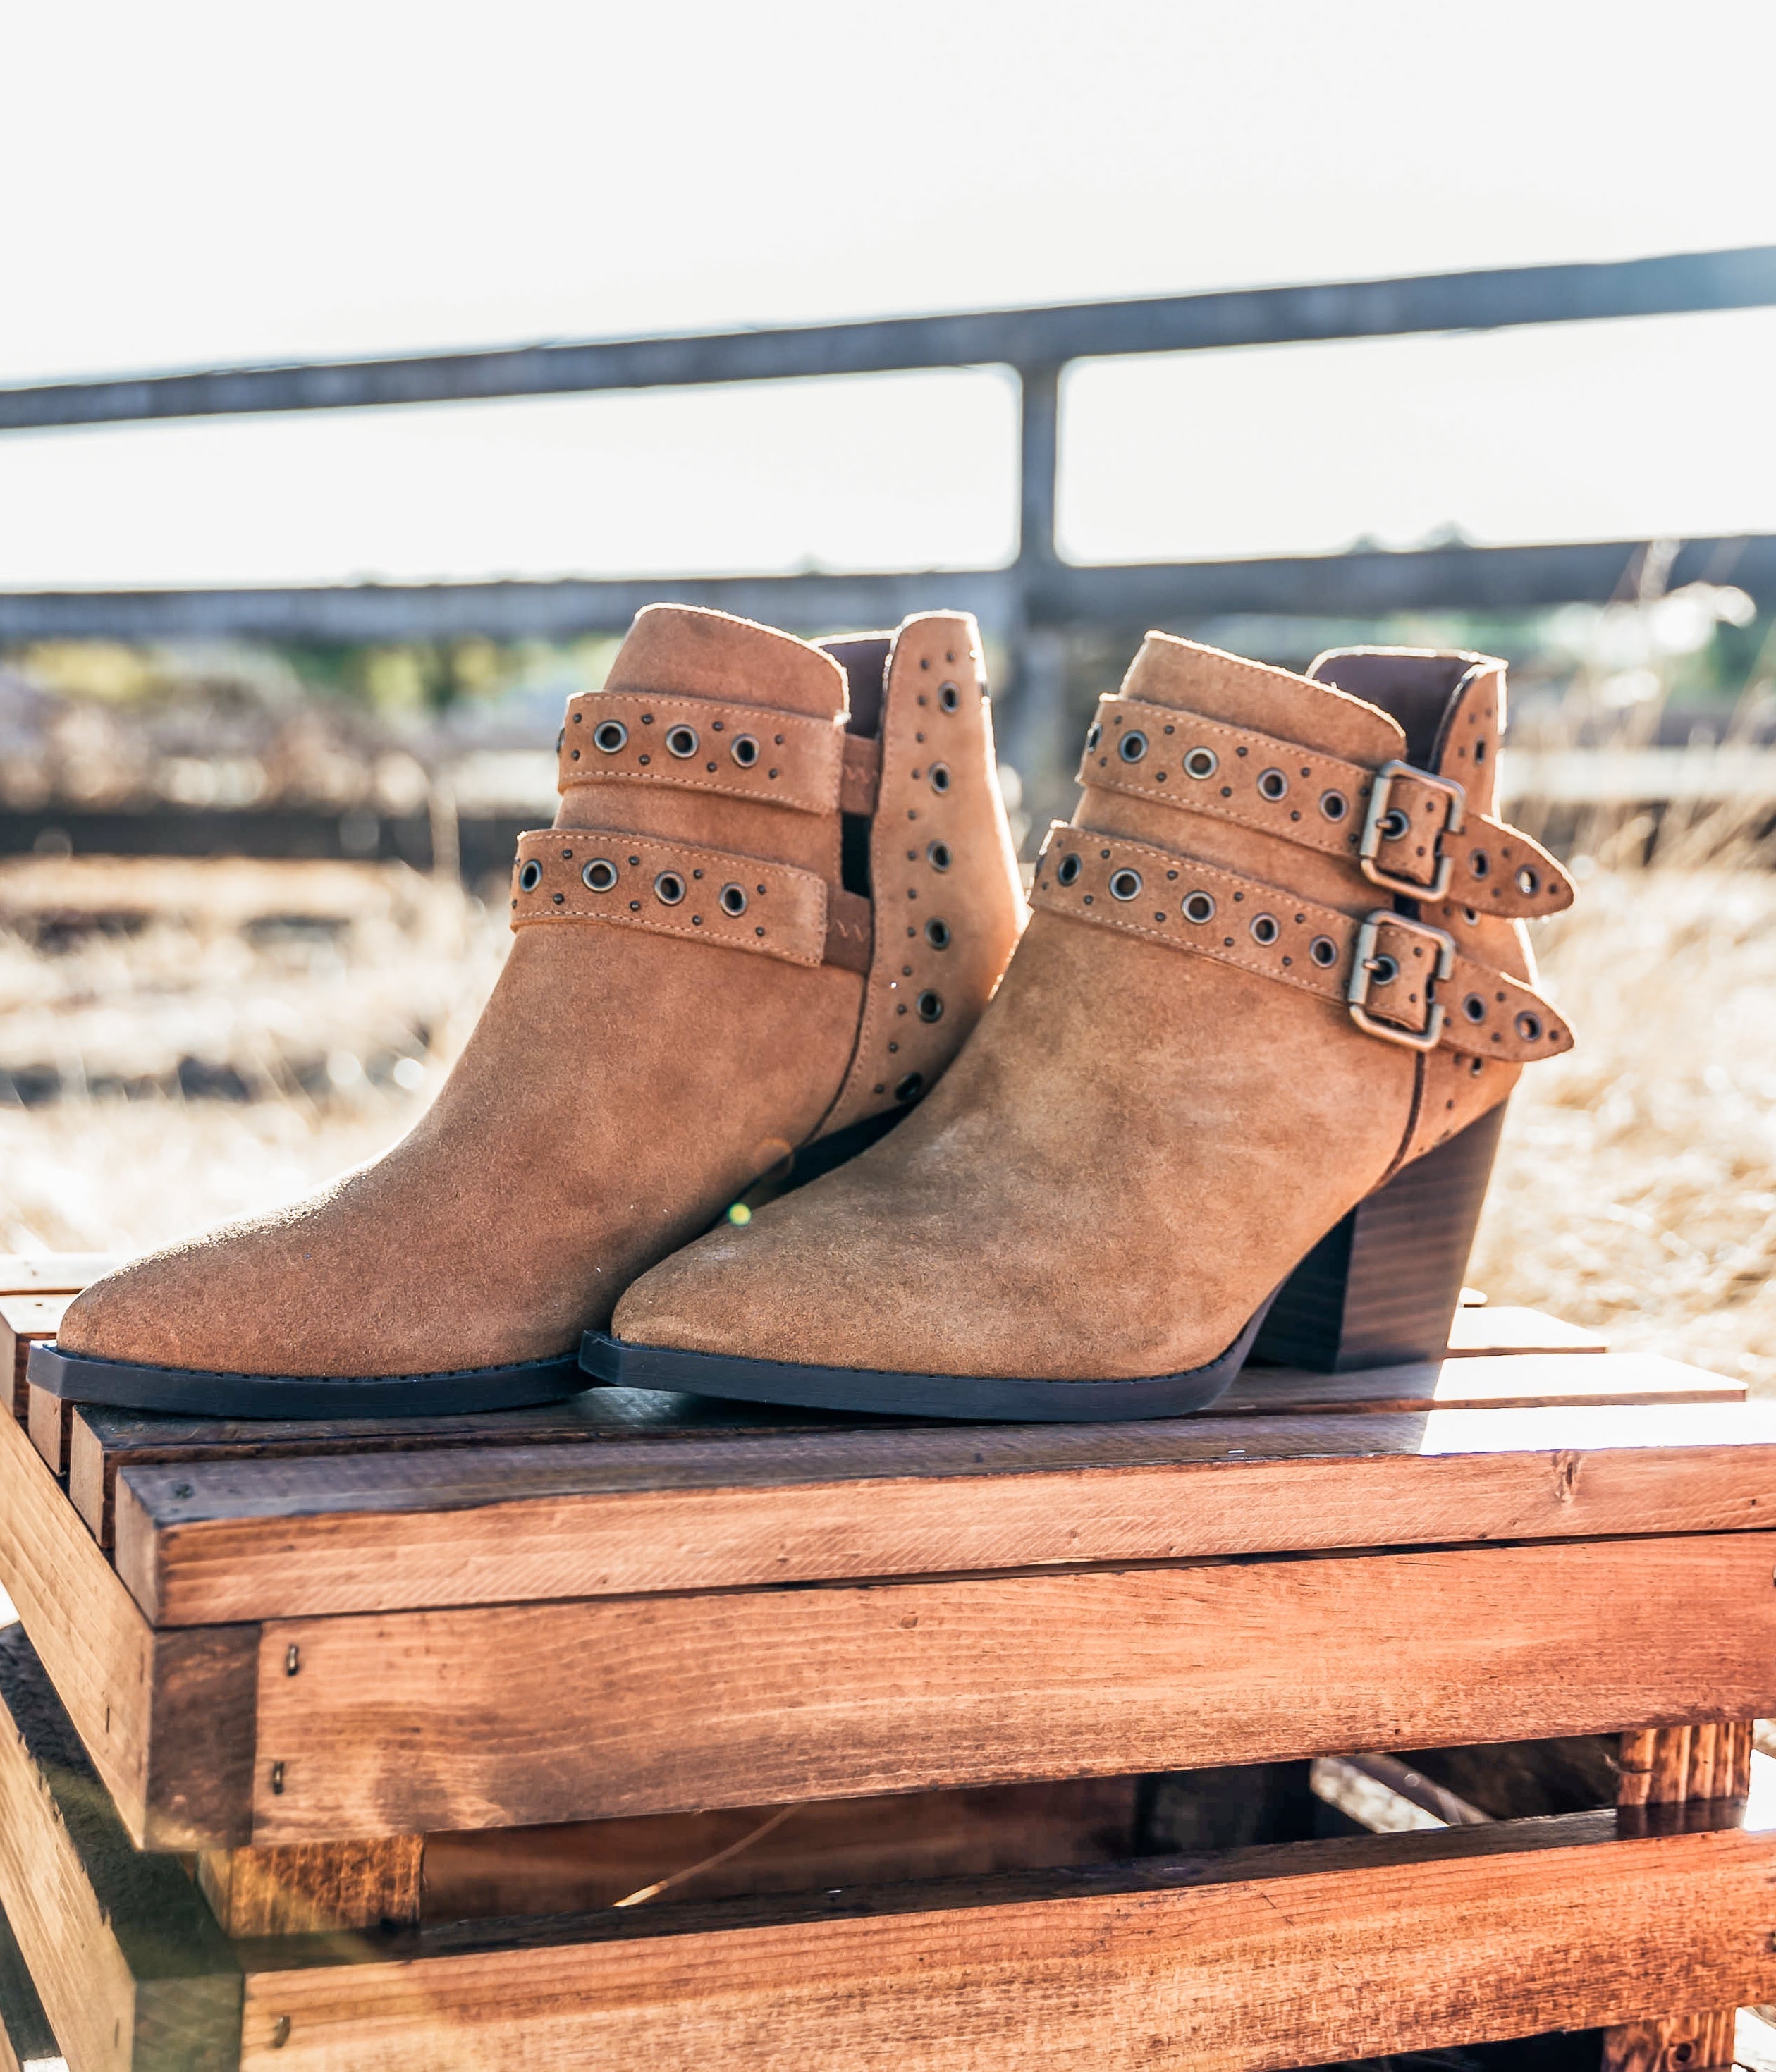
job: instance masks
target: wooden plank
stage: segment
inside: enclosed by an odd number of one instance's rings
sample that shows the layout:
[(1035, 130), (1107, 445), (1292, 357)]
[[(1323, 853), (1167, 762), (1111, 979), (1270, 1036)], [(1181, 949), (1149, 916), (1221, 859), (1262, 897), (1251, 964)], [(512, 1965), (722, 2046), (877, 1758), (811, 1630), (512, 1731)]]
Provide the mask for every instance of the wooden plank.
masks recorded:
[(901, 1882), (1124, 1860), (1139, 1847), (1145, 1780), (1132, 1777), (1034, 1783), (682, 1815), (436, 1834), (426, 1838), (426, 1914), (437, 1921), (595, 1911), (665, 1882), (675, 1902)]
[(63, 2057), (9, 1919), (0, 1908), (0, 2072), (22, 2072), (25, 2065), (59, 2060)]
[[(1623, 1735), (1619, 1756), (1623, 1826), (1640, 1827), (1665, 1809), (1720, 1801), (1743, 1802), (1749, 1793), (1753, 1729), (1750, 1719), (1697, 1721)], [(1734, 2062), (1737, 2009), (1733, 2005), (1642, 2020), (1606, 2029), (1602, 2040), (1601, 2072), (1725, 2072)], [(1695, 1996), (1685, 1994), (1680, 2004), (1695, 2007)]]
[(53, 1339), (61, 1318), (73, 1297), (70, 1294), (30, 1293), (0, 1295), (0, 1375), (11, 1376), (13, 1415), (22, 1422), (28, 1414), (28, 1392), (25, 1371), (31, 1344)]
[(249, 1841), (257, 1637), (255, 1628), (224, 1626), (157, 1636), (76, 1516), (20, 1425), (0, 1416), (0, 1584), (11, 1597), (129, 1830), (138, 1842), (169, 1849), (232, 1844)]
[(939, 1427), (689, 1437), (670, 1444), (477, 1449), (126, 1470), (119, 1482), (117, 1567), (158, 1625), (217, 1624), (315, 1614), (1029, 1566), (1457, 1540), (1718, 1531), (1758, 1527), (1776, 1515), (1776, 1404), (1755, 1404), (1228, 1419), (1212, 1416), (1116, 1426)]
[(740, 2065), (895, 2066), (906, 2072), (1148, 2072), (1161, 2065), (1204, 2072), (1255, 2072), (1611, 2022), (1664, 1992), (1701, 1988), (1724, 1999), (1758, 1999), (1776, 1978), (1766, 1922), (1776, 1836), (1732, 1830), (1622, 1839), (1607, 1814), (1236, 1852), (1220, 1859), (1162, 1859), (1092, 1871), (628, 1913), (552, 1922), (495, 1946), (473, 1931), (437, 1931), (297, 1967), (264, 1944), (248, 1947), (242, 2072), (462, 2072), (516, 2065), (537, 2072), (631, 2062), (668, 2072)]
[(27, 1429), (34, 1446), (59, 1479), (68, 1474), (72, 1419), (75, 1406), (35, 1386), (27, 1386)]
[(343, 1843), (201, 1852), (198, 1860), (198, 1881), (219, 1923), (229, 1936), (301, 1934), (356, 1929), (415, 1926), (420, 1920), (424, 1837), (402, 1836)]
[(0, 1894), (52, 2025), (76, 2072), (229, 2072), (237, 2060), (242, 1991), (241, 1972), (228, 1944), (176, 1860), (135, 1850), (20, 1626), (0, 1632)]
[(1612, 1731), (1630, 1721), (1678, 1722), (1702, 1709), (1748, 1716), (1776, 1707), (1776, 1535), (1766, 1532), (980, 1576), (894, 1584), (557, 1601), (266, 1623), (261, 1649), (253, 1840), (258, 1845), (954, 1787), (1028, 1778), (1137, 1774), (1342, 1753)]
[(123, 1256), (99, 1253), (76, 1253), (53, 1255), (0, 1254), (0, 1294), (27, 1293), (60, 1293), (71, 1296), (124, 1262)]
[[(481, 1449), (705, 1437), (722, 1430), (735, 1438), (908, 1426), (923, 1423), (798, 1412), (643, 1391), (591, 1391), (568, 1402), (512, 1412), (413, 1419), (253, 1421), (169, 1418), (86, 1405), (74, 1408), (68, 1472), (71, 1498), (103, 1546), (113, 1544), (115, 1478), (121, 1467), (466, 1447)], [(1434, 1408), (1744, 1400), (1745, 1383), (1652, 1355), (1628, 1355), (1596, 1362), (1531, 1357), (1520, 1351), (1490, 1352), (1483, 1335), (1450, 1359), (1332, 1376), (1287, 1369), (1248, 1368), (1216, 1412), (1218, 1416), (1301, 1415), (1355, 1410), (1415, 1412)], [(1547, 1337), (1572, 1329), (1550, 1321)], [(1535, 1312), (1472, 1312), (1507, 1317)]]
[(1530, 1308), (1486, 1304), (1458, 1307), (1452, 1320), (1448, 1350), (1452, 1356), (1491, 1354), (1601, 1353), (1608, 1349), (1605, 1336)]

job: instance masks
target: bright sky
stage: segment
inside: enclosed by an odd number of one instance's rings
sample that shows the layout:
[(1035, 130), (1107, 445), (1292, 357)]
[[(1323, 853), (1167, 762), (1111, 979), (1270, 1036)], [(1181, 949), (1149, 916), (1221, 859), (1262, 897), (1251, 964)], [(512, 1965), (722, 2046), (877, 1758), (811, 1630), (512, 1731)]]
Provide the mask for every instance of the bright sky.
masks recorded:
[[(816, 5), (309, 4), (298, 10), (102, 3), (10, 10), (0, 191), (7, 195), (0, 380), (783, 321), (1648, 253), (1776, 240), (1776, 173), (1769, 143), (1776, 7), (1745, 0), (1696, 11), (1547, 0), (1461, 9), (1382, 1), (906, 1), (890, 10)], [(1012, 551), (1014, 410), (1001, 376), (973, 372), (0, 438), (0, 586), (983, 563)], [(1063, 431), (1063, 530), (1070, 553), (1108, 559), (1337, 548), (1361, 533), (1404, 542), (1450, 523), (1487, 541), (1776, 528), (1776, 317), (1762, 312), (1465, 338), (1342, 344), (1086, 366), (1071, 377)]]

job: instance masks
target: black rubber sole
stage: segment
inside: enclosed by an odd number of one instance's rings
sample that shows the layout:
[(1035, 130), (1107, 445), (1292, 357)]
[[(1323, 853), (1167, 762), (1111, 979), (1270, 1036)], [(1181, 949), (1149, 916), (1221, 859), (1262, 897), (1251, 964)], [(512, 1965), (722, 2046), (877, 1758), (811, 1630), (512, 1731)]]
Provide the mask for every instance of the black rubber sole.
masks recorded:
[(451, 1415), (522, 1408), (566, 1398), (586, 1388), (587, 1379), (571, 1353), (512, 1365), (411, 1375), (354, 1376), (271, 1375), (178, 1369), (134, 1363), (101, 1360), (63, 1352), (53, 1342), (33, 1345), (27, 1362), (27, 1381), (65, 1400), (181, 1415), (249, 1420)]
[(586, 1333), (579, 1355), (592, 1386), (684, 1392), (796, 1407), (978, 1422), (1122, 1421), (1178, 1416), (1207, 1408), (1227, 1392), (1244, 1367), (1269, 1304), (1268, 1299), (1226, 1351), (1207, 1365), (1177, 1374), (1127, 1379), (1049, 1380), (843, 1369), (738, 1358), (631, 1343), (601, 1333)]

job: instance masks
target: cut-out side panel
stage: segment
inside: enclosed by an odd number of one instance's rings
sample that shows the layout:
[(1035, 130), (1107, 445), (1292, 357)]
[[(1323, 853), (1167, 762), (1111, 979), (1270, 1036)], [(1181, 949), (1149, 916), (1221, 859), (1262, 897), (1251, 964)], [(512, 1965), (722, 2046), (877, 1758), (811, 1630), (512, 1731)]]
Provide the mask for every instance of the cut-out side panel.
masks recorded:
[(1167, 1859), (1091, 1871), (832, 1893), (812, 1901), (733, 1901), (552, 1921), (497, 1942), (472, 1929), (426, 1932), (358, 1961), (279, 1967), (273, 1949), (249, 1945), (242, 2072), (360, 2072), (373, 2034), (380, 2066), (525, 2066), (547, 2072), (618, 2061), (684, 2072), (726, 2064), (894, 2066), (922, 2072), (1149, 2072), (1155, 2064), (1190, 2065), (1194, 2072), (1251, 2072), (1599, 2024), (1682, 1985), (1754, 2000), (1776, 1982), (1766, 1925), (1775, 1837), (1727, 1830), (1620, 1840), (1605, 1813), (1506, 1826), (1248, 1850), (1219, 1860)]
[(267, 1624), (261, 1644), (253, 1839), (258, 1844), (703, 1809), (1083, 1775), (1118, 1775), (1382, 1749), (1600, 1732), (1709, 1712), (1751, 1716), (1776, 1708), (1776, 1534), (1755, 1533), (1015, 1574), (881, 1585), (542, 1603)]
[[(865, 1428), (686, 1437), (668, 1445), (513, 1448), (126, 1470), (119, 1482), (117, 1570), (158, 1624), (221, 1624), (273, 1618), (1082, 1563), (1470, 1540), (1720, 1531), (1765, 1525), (1776, 1515), (1776, 1404), (1433, 1410), (1422, 1414), (1187, 1418), (1115, 1427)], [(1550, 1367), (1595, 1366), (1556, 1355)]]

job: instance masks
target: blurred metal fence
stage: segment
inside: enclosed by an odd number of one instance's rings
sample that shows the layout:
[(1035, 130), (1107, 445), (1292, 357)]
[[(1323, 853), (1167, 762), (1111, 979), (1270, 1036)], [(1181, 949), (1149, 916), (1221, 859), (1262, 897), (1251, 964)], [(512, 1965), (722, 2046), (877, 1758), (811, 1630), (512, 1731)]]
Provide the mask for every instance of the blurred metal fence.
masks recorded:
[[(971, 570), (629, 579), (0, 593), (0, 643), (72, 638), (155, 641), (209, 636), (328, 644), (446, 639), (476, 633), (498, 639), (620, 631), (643, 602), (665, 599), (708, 605), (808, 632), (887, 622), (933, 603), (972, 609), (1010, 656), (1007, 751), (1026, 771), (1054, 763), (1067, 724), (1064, 628), (1133, 628), (1243, 613), (1367, 618), (1412, 610), (1506, 610), (1632, 594), (1648, 544), (1635, 541), (1298, 556), (1245, 561), (1085, 566), (1063, 561), (1055, 542), (1060, 373), (1076, 360), (1776, 306), (1776, 245), (1606, 263), (1554, 265), (705, 335), (574, 343), (337, 363), (249, 368), (0, 388), (0, 434), (251, 413), (360, 408), (998, 364), (1015, 370), (1021, 389), (1020, 545), (1009, 566)], [(1765, 606), (1776, 601), (1776, 536), (1689, 540), (1658, 560), (1663, 582), (1732, 582)]]

